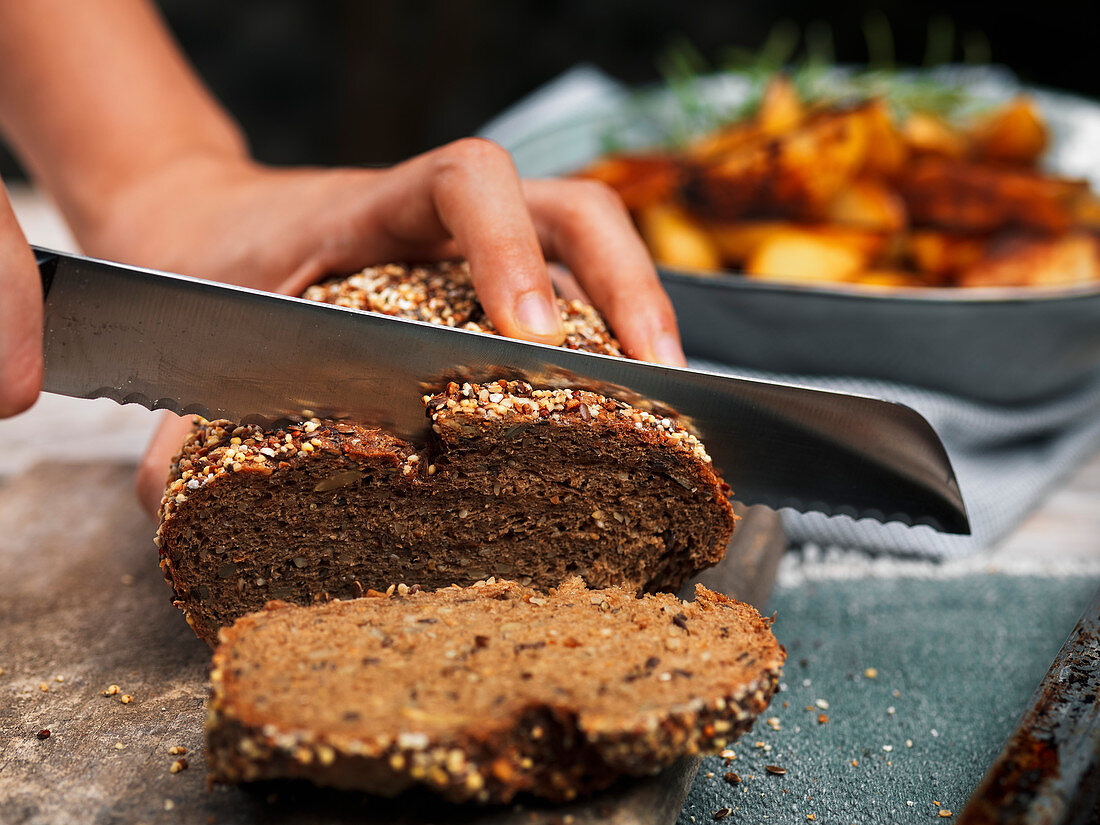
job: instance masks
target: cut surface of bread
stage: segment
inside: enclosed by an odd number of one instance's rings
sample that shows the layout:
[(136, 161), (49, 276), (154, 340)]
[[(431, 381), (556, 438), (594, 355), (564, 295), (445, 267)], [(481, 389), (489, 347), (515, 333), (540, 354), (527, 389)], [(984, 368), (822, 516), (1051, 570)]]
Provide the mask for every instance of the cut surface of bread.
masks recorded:
[(429, 593), (401, 586), (363, 598), (304, 608), (275, 603), (223, 630), (214, 658), (207, 730), (208, 764), (214, 781), (231, 782), (300, 777), (324, 785), (394, 795), (418, 783), (454, 801), (506, 802), (519, 792), (562, 801), (606, 786), (622, 775), (652, 775), (682, 756), (717, 751), (748, 729), (776, 690), (785, 653), (755, 608), (699, 587), (693, 603), (663, 594), (638, 597), (621, 588), (590, 590), (577, 577), (544, 594), (511, 582), (491, 580)]
[(351, 424), (313, 421), (274, 431), (222, 422), (202, 422), (185, 443), (166, 493), (158, 536), (162, 568), (195, 633), (212, 645), (219, 628), (275, 598), (303, 605), (331, 598), (351, 598), (398, 580), (430, 589), (504, 575), (545, 589), (578, 574), (594, 587), (623, 584), (634, 589), (677, 589), (691, 574), (722, 559), (735, 521), (725, 485), (716, 475), (700, 442), (675, 422), (583, 390), (536, 390), (519, 381), (482, 385), (451, 384), (445, 392), (424, 399), (437, 440), (420, 451), (378, 429)]

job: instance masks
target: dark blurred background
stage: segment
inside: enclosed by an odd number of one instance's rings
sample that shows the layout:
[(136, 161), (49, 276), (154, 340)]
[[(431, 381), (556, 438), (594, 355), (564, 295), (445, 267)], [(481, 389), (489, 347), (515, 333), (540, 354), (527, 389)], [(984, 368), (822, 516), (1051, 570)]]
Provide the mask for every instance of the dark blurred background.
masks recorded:
[[(690, 41), (709, 62), (721, 64), (731, 47), (757, 51), (779, 22), (800, 31), (828, 32), (838, 62), (867, 62), (869, 26), (881, 44), (884, 25), (898, 64), (921, 65), (927, 54), (931, 24), (937, 48), (954, 60), (986, 58), (1008, 66), (1026, 81), (1100, 98), (1100, 69), (1086, 58), (1097, 51), (1100, 5), (1094, 2), (1029, 4), (1011, 12), (1008, 4), (901, 1), (874, 4), (836, 0), (827, 4), (798, 0), (741, 3), (718, 0), (561, 0), (552, 3), (505, 0), (160, 0), (159, 4), (179, 40), (215, 93), (243, 124), (258, 159), (274, 163), (360, 164), (393, 162), (470, 133), (507, 106), (578, 62), (589, 62), (626, 81), (643, 84), (660, 78), (656, 60), (672, 43)], [(11, 157), (0, 158), (0, 172), (17, 175)]]

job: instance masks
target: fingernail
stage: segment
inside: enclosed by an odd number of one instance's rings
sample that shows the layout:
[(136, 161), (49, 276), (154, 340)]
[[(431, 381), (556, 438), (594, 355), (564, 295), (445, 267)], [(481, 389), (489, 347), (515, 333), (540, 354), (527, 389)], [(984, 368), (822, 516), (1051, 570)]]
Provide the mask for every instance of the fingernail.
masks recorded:
[(670, 333), (661, 333), (653, 343), (653, 354), (658, 362), (666, 365), (677, 366), (686, 366), (686, 361), (678, 338)]
[(533, 291), (525, 293), (516, 304), (516, 319), (519, 326), (529, 335), (537, 337), (555, 337), (561, 334), (560, 318), (555, 310), (541, 292)]

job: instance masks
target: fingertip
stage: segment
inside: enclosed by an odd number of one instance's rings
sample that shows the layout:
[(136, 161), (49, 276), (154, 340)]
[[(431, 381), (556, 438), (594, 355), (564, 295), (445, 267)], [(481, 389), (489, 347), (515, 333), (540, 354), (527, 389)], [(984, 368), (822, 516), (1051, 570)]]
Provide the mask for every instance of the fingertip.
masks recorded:
[(546, 295), (542, 290), (530, 290), (520, 295), (515, 304), (514, 315), (517, 328), (523, 338), (530, 340), (556, 345), (564, 344), (565, 332), (557, 306)]
[(670, 332), (661, 332), (653, 339), (652, 346), (653, 360), (658, 363), (670, 366), (683, 367), (688, 365), (684, 354), (679, 336)]

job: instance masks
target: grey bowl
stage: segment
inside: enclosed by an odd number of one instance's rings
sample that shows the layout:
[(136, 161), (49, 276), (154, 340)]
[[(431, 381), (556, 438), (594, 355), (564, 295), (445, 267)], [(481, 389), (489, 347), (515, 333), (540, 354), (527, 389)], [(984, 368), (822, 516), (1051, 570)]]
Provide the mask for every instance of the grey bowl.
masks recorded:
[(983, 401), (1004, 404), (1024, 404), (1050, 398), (1084, 384), (1100, 375), (1100, 285), (1066, 290), (1016, 289), (893, 289), (880, 291), (832, 284), (826, 288), (768, 283), (728, 275), (708, 276), (663, 269), (660, 277), (675, 306), (686, 351), (691, 355), (766, 371), (870, 377), (917, 385)]

